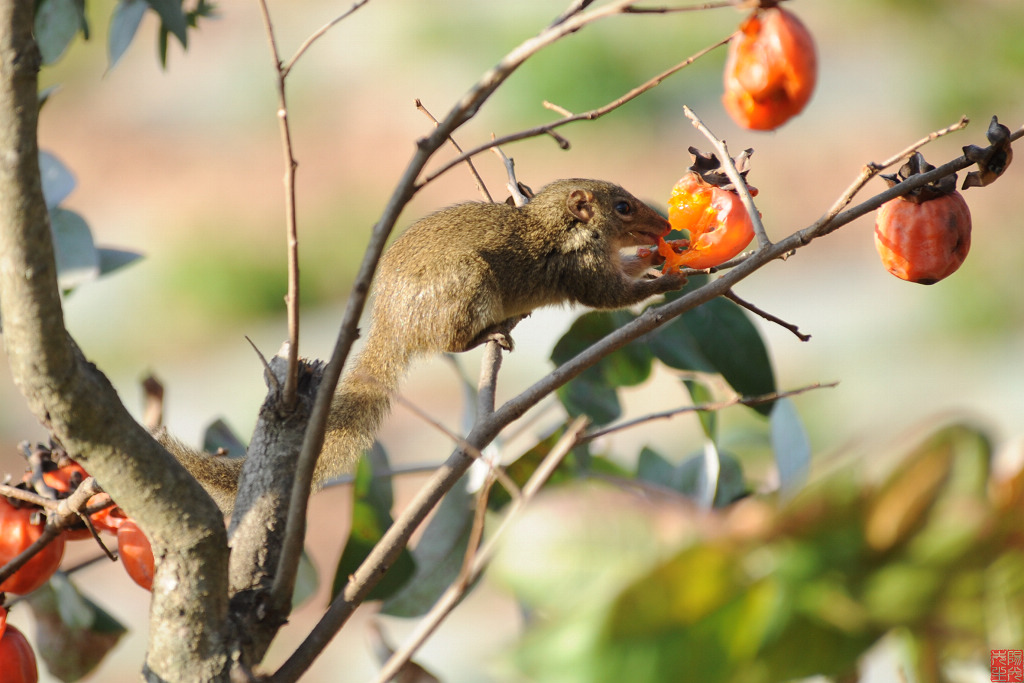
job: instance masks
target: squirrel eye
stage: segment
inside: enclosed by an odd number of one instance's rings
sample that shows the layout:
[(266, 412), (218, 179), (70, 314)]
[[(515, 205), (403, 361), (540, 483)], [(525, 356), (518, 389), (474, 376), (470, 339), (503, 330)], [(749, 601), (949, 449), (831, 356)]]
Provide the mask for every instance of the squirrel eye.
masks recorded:
[(623, 216), (627, 216), (633, 213), (633, 206), (628, 202), (624, 200), (615, 203), (614, 209), (617, 213)]

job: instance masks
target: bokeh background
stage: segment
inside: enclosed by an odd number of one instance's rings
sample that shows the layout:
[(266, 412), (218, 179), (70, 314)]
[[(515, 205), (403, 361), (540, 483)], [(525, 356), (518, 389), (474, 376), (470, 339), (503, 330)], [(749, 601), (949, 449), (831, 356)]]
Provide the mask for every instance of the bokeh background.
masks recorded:
[[(185, 440), (197, 441), (207, 423), (222, 417), (243, 437), (252, 429), (264, 391), (260, 363), (244, 336), (270, 355), (286, 337), (282, 162), (271, 60), (256, 3), (226, 2), (191, 35), (187, 53), (172, 43), (166, 71), (156, 61), (156, 22), (148, 17), (122, 63), (108, 71), (104, 36), (113, 2), (89, 2), (92, 39), (75, 42), (61, 63), (42, 72), (42, 86), (60, 85), (41, 116), (41, 144), (74, 172), (79, 185), (64, 204), (86, 217), (98, 244), (145, 252), (144, 261), (74, 292), (65, 302), (68, 327), (87, 355), (111, 378), (128, 407), (139, 412), (141, 376), (152, 371), (165, 383), (167, 425)], [(878, 161), (966, 114), (972, 125), (922, 150), (936, 164), (959, 155), (962, 144), (981, 144), (992, 113), (1013, 130), (1024, 122), (1024, 6), (1016, 0), (868, 0), (840, 3), (800, 0), (790, 4), (819, 41), (820, 84), (806, 112), (773, 134), (742, 131), (726, 117), (719, 104), (724, 49), (718, 50), (610, 116), (561, 129), (573, 146), (563, 152), (547, 137), (508, 146), (521, 180), (534, 187), (565, 176), (612, 179), (659, 205), (689, 163), (687, 145), (708, 146), (681, 114), (686, 103), (735, 151), (754, 146), (752, 181), (770, 237), (780, 238), (815, 221), (869, 161)], [(838, 379), (840, 385), (796, 398), (819, 463), (844, 454), (882, 455), (896, 436), (949, 414), (967, 414), (988, 427), (1007, 460), (1019, 456), (1024, 432), (1024, 242), (1020, 200), (1024, 167), (1018, 163), (994, 186), (965, 193), (975, 219), (972, 253), (960, 272), (928, 288), (895, 280), (877, 261), (868, 216), (757, 273), (737, 287), (738, 294), (813, 335), (808, 343), (761, 321), (782, 389)], [(287, 84), (298, 174), (304, 356), (328, 356), (366, 237), (429, 122), (413, 105), (418, 97), (439, 119), (485, 70), (561, 12), (562, 3), (537, 0), (506, 2), (382, 0), (370, 3), (327, 34), (299, 62)], [(598, 107), (732, 31), (743, 16), (732, 8), (706, 12), (618, 17), (595, 24), (527, 62), (457, 137), (464, 146), (553, 119), (541, 103), (548, 100), (576, 112)], [(421, 661), (448, 681), (486, 681), (519, 623), (516, 609), (500, 592), (486, 587), (476, 592), (424, 650)], [(136, 674), (145, 644), (147, 595), (118, 570), (100, 564), (77, 575), (78, 585), (134, 630), (90, 680), (128, 680)], [(517, 350), (506, 363), (500, 391), (508, 397), (547, 372), (550, 349), (577, 311), (540, 311), (517, 328)], [(380, 436), (396, 463), (439, 462), (449, 452), (446, 439), (399, 407)], [(459, 385), (449, 365), (435, 360), (414, 368), (404, 395), (456, 428), (461, 410)], [(19, 473), (18, 441), (46, 439), (0, 363), (0, 470)], [(362, 613), (315, 666), (308, 680), (364, 681), (373, 671)], [(280, 49), (286, 57), (314, 30), (349, 7), (350, 2), (270, 2)], [(327, 579), (343, 543), (347, 491), (340, 487), (316, 496), (312, 514), (331, 521), (314, 528), (310, 550)], [(681, 458), (700, 447), (694, 425), (678, 420), (609, 439), (602, 447), (626, 457), (646, 442)], [(466, 170), (457, 167), (415, 196), (399, 225), (446, 204), (479, 197)], [(627, 413), (636, 415), (686, 402), (680, 382), (663, 373), (626, 395)], [(279, 662), (316, 618), (326, 599), (322, 593), (296, 614), (269, 658)], [(738, 413), (724, 416), (737, 451), (764, 443), (764, 429)], [(504, 170), (490, 153), (476, 161), (493, 194), (504, 198)], [(422, 481), (413, 477), (398, 481), (400, 498)], [(400, 637), (410, 625), (385, 619), (388, 632)], [(28, 610), (18, 610), (11, 620), (31, 628)], [(472, 377), (478, 355), (458, 359)], [(884, 187), (875, 179), (863, 195)]]

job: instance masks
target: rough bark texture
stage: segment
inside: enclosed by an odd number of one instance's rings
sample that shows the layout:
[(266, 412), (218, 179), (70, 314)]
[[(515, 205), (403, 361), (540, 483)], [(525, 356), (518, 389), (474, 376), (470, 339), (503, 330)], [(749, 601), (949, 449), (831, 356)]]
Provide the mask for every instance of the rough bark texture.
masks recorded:
[(146, 431), (133, 420), (102, 373), (84, 358), (64, 328), (48, 215), (41, 189), (37, 143), (37, 74), (41, 58), (32, 37), (34, 3), (30, 0), (0, 2), (0, 306), (4, 345), (14, 380), (34, 413), (140, 525), (152, 541), (158, 564), (151, 611), (151, 640), (145, 669), (148, 679), (190, 681), (227, 679), (229, 663), (222, 637), (227, 615), (227, 536), (218, 509), (196, 483)]
[(231, 613), (235, 621), (240, 660), (244, 666), (251, 667), (261, 660), (277, 631), (285, 622), (290, 611), (293, 586), (283, 594), (279, 605), (270, 593), (281, 558), (283, 535), (298, 453), (301, 449), (306, 427), (323, 371), (323, 364), (301, 362), (298, 377), (296, 399), (292, 406), (284, 406), (283, 386), (287, 370), (286, 350), (268, 364), (277, 381), (270, 381), (270, 390), (261, 410), (242, 471), (230, 532), (232, 550), (230, 559)]

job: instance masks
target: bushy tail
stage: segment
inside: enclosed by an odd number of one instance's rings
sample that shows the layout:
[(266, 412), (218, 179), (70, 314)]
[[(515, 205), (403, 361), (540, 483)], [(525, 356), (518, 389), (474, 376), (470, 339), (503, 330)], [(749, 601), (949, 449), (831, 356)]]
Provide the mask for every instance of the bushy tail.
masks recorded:
[(333, 398), (322, 450), (318, 461), (314, 479), (317, 489), (331, 479), (354, 470), (359, 457), (369, 449), (380, 426), (390, 410), (391, 398), (409, 362), (408, 353), (383, 335), (375, 335), (371, 332), (363, 351), (343, 377)]

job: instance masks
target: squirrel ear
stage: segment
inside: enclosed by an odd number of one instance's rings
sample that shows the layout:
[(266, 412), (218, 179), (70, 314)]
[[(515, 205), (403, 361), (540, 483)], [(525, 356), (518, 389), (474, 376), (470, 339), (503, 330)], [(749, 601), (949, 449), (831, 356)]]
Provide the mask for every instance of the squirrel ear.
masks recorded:
[(577, 188), (570, 192), (567, 199), (567, 208), (570, 213), (582, 222), (587, 222), (594, 217), (594, 195), (588, 190)]

